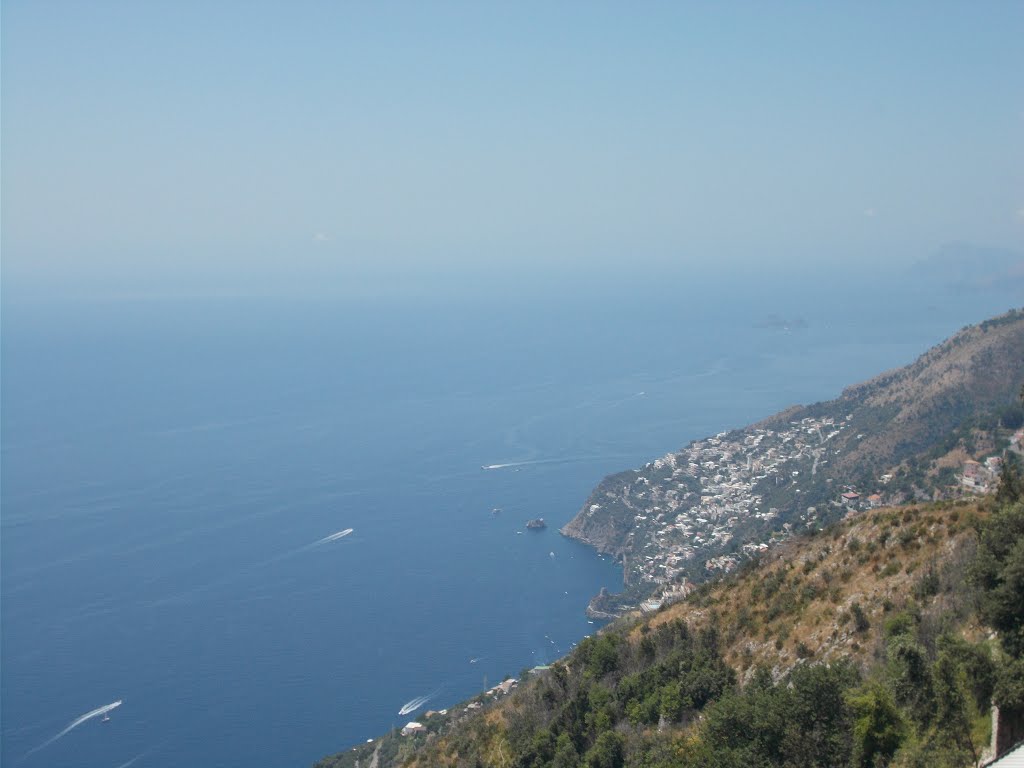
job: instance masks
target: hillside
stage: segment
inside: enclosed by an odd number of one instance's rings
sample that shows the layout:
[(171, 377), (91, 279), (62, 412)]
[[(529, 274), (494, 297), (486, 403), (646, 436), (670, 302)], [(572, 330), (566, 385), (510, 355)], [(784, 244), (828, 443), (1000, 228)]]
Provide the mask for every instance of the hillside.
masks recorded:
[(563, 532), (616, 555), (625, 565), (627, 591), (595, 598), (588, 610), (597, 615), (627, 614), (549, 668), (536, 668), (454, 707), (424, 714), (406, 728), (317, 763), (317, 768), (390, 768), (394, 766), (647, 766), (964, 766), (978, 762), (992, 740), (992, 702), (1002, 709), (997, 734), (1001, 744), (1024, 737), (1024, 508), (1019, 470), (1024, 421), (1020, 398), (1024, 376), (1024, 312), (1015, 311), (964, 330), (907, 366), (846, 390), (837, 400), (793, 408), (747, 428), (706, 438), (638, 469), (606, 478)]
[(1002, 742), (1018, 738), (1024, 704), (1024, 505), (1011, 482), (1001, 500), (943, 502), (865, 512), (816, 533), (793, 539), (767, 556), (651, 615), (619, 620), (550, 668), (535, 670), (505, 693), (486, 694), (423, 720), (423, 731), (403, 736), (397, 732), (317, 764), (318, 768), (414, 766), (648, 766), (968, 766), (982, 757), (991, 741), (993, 699), (1002, 706)]
[[(958, 497), (988, 489), (998, 473), (998, 457), (1011, 443), (1024, 418), (1017, 396), (1024, 381), (1024, 312), (1016, 310), (966, 329), (925, 353), (914, 363), (845, 390), (838, 399), (792, 408), (747, 428), (698, 440), (641, 468), (605, 477), (562, 532), (615, 557), (624, 564), (626, 593), (592, 601), (591, 612), (613, 613), (634, 606), (653, 592), (671, 592), (675, 583), (701, 580), (730, 569), (797, 531), (823, 527), (852, 511), (906, 502)], [(987, 464), (970, 462), (993, 457)]]

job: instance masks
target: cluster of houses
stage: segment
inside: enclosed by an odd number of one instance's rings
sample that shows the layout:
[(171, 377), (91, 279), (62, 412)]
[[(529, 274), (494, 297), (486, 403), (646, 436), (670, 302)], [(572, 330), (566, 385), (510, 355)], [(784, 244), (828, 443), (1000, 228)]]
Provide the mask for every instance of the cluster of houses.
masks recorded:
[[(684, 566), (712, 548), (719, 549), (731, 540), (738, 524), (750, 517), (767, 522), (779, 516), (779, 509), (765, 506), (762, 492), (765, 480), (788, 486), (798, 500), (803, 476), (814, 476), (835, 452), (828, 443), (851, 427), (852, 415), (845, 418), (804, 418), (781, 429), (754, 428), (736, 433), (723, 433), (694, 443), (677, 453), (669, 454), (645, 466), (632, 482), (619, 489), (612, 501), (633, 512), (633, 528), (629, 534), (633, 553), (627, 564), (629, 581), (668, 586), (677, 580)], [(1003, 465), (999, 455), (980, 461), (965, 461), (959, 480), (966, 490), (983, 494), (994, 489)], [(899, 499), (876, 492), (866, 494), (851, 486), (844, 486), (829, 503), (845, 509), (848, 514), (878, 508)], [(703, 560), (706, 571), (730, 572), (743, 558), (766, 550), (771, 541), (746, 541), (736, 554), (720, 554)], [(1009, 449), (1024, 454), (1024, 428), (1012, 435)], [(819, 512), (811, 505), (799, 517), (808, 528), (816, 524)], [(892, 481), (892, 475), (885, 474), (878, 478), (880, 488)], [(774, 538), (791, 534), (791, 526), (786, 523)], [(599, 503), (591, 505), (592, 512), (600, 508)], [(854, 441), (865, 436), (850, 435)]]
[[(963, 463), (960, 473), (957, 477), (961, 487), (968, 492), (982, 494), (993, 491), (997, 485), (1003, 468), (1003, 458), (997, 455), (986, 457), (983, 461), (967, 460)], [(1024, 454), (1024, 428), (1015, 431), (1010, 437), (1008, 447), (1010, 451), (1019, 455)]]
[[(627, 581), (667, 585), (677, 580), (685, 566), (708, 551), (728, 544), (740, 522), (753, 518), (767, 523), (779, 515), (778, 509), (765, 507), (763, 494), (757, 491), (766, 479), (790, 486), (794, 495), (801, 493), (801, 470), (792, 468), (798, 460), (806, 475), (814, 476), (829, 460), (829, 442), (849, 428), (851, 417), (844, 418), (804, 418), (779, 429), (753, 428), (737, 433), (721, 433), (708, 439), (692, 442), (688, 447), (647, 464), (630, 483), (607, 493), (607, 502), (634, 513)], [(768, 548), (768, 541), (747, 541), (740, 549), (741, 554), (723, 554), (705, 559), (702, 566), (709, 571), (731, 571), (744, 556)], [(857, 509), (883, 503), (876, 493), (862, 500), (858, 492), (849, 487), (838, 502)], [(600, 509), (604, 500), (596, 498), (588, 511), (594, 513)], [(810, 526), (814, 520), (804, 516)]]
[[(878, 493), (874, 493), (869, 495), (863, 495), (851, 486), (847, 486), (845, 491), (840, 494), (840, 503), (850, 512), (854, 512), (869, 509), (874, 509), (884, 505), (884, 500), (882, 495)], [(883, 475), (879, 481), (884, 483), (891, 479), (891, 475)]]
[(640, 608), (643, 613), (653, 613), (658, 611), (661, 607), (678, 601), (684, 598), (696, 588), (684, 578), (681, 582), (664, 588), (660, 592), (660, 596), (650, 598), (644, 601), (640, 604)]
[(1002, 468), (1002, 459), (998, 456), (992, 456), (985, 459), (983, 463), (972, 460), (965, 461), (962, 467), (962, 472), (959, 478), (961, 486), (968, 491), (976, 493), (987, 493), (994, 488), (998, 481)]

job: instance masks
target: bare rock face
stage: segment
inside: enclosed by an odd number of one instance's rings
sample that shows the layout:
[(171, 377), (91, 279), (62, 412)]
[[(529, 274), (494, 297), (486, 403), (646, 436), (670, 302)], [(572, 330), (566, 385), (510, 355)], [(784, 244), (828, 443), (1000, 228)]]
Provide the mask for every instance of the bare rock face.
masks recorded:
[(631, 549), (629, 538), (632, 528), (632, 510), (634, 506), (629, 493), (629, 476), (639, 474), (635, 472), (623, 472), (604, 479), (592, 493), (575, 517), (559, 530), (562, 534), (592, 546), (601, 553), (610, 555), (617, 559), (623, 559)]

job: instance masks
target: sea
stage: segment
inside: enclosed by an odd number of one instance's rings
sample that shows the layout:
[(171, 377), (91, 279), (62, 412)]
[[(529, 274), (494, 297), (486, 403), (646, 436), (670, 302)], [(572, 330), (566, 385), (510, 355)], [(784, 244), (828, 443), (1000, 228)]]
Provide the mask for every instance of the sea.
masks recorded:
[[(551, 662), (601, 627), (583, 613), (590, 596), (623, 581), (618, 565), (558, 533), (605, 474), (643, 464), (692, 440), (758, 420), (787, 406), (835, 397), (843, 387), (909, 361), (962, 326), (1012, 307), (1005, 293), (942, 294), (823, 281), (710, 280), (669, 285), (653, 280), (556, 291), (448, 291), (315, 298), (246, 296), (5, 298), (2, 332), (2, 482), (0, 492), (0, 762), (11, 767), (305, 766), (479, 692), (530, 667)], [(548, 522), (541, 532), (524, 527), (536, 516)], [(398, 714), (417, 698), (421, 708)]]

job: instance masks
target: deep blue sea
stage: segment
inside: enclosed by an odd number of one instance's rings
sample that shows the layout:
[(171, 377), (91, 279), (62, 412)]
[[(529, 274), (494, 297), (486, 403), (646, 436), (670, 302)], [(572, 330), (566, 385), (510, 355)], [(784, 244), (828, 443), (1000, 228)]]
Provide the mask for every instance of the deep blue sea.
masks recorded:
[[(3, 765), (38, 767), (303, 766), (410, 720), (397, 712), (414, 697), (432, 696), (426, 707), (442, 708), (535, 664), (551, 661), (596, 628), (583, 614), (589, 596), (622, 583), (618, 567), (557, 533), (604, 474), (646, 462), (693, 439), (761, 418), (788, 405), (836, 396), (843, 386), (905, 363), (959, 327), (1010, 307), (1006, 296), (927, 297), (834, 286), (721, 285), (618, 293), (612, 289), (559, 296), (421, 296), (352, 300), (215, 299), (6, 302), (3, 323), (0, 711)], [(758, 328), (770, 313), (806, 319), (806, 329)], [(107, 723), (95, 716), (54, 739), (80, 716), (119, 700)], [(543, 533), (524, 531), (525, 520), (540, 515), (550, 524)], [(350, 527), (352, 534), (321, 544), (323, 538)]]

